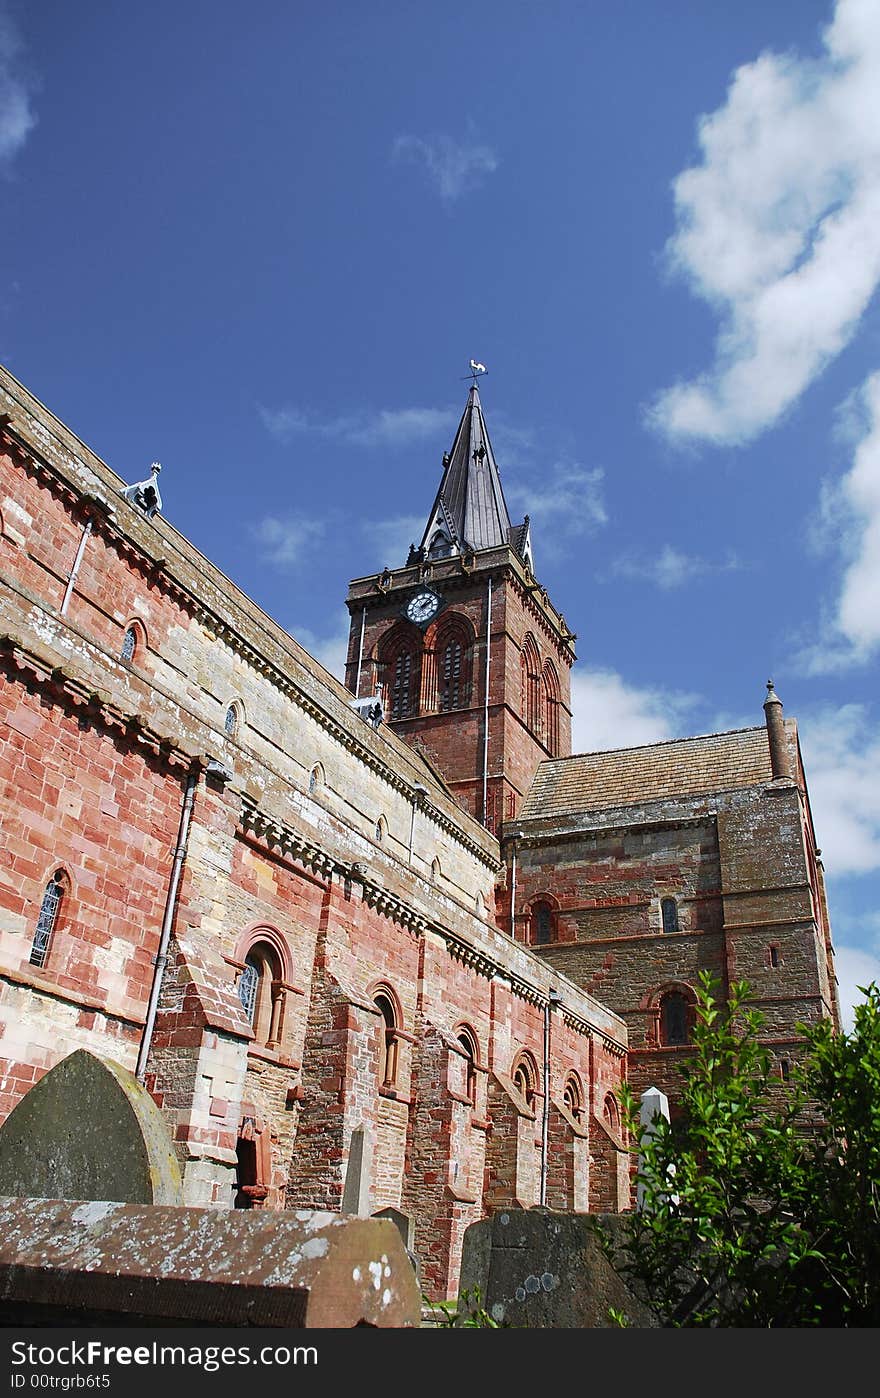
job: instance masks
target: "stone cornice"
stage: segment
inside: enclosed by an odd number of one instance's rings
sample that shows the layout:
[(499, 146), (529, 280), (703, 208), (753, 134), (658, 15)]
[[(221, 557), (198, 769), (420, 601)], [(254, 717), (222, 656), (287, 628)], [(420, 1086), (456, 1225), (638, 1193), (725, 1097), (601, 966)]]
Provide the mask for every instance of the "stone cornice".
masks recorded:
[[(624, 821), (616, 819), (606, 824), (550, 825), (554, 817), (541, 817), (541, 827), (536, 829), (533, 822), (520, 819), (506, 823), (507, 829), (502, 828), (501, 841), (502, 849), (516, 843), (518, 854), (533, 847), (576, 840), (593, 835), (610, 836), (687, 827), (697, 827), (711, 823), (717, 819), (718, 810), (712, 809), (700, 815)], [(688, 802), (687, 796), (667, 799)], [(597, 810), (596, 818), (603, 813)]]
[(177, 764), (186, 771), (204, 765), (206, 757), (187, 751), (141, 716), (128, 712), (113, 702), (107, 692), (90, 686), (64, 666), (48, 664), (45, 659), (24, 646), (15, 636), (0, 630), (0, 649), (17, 669), (32, 676), (37, 683), (65, 698), (72, 709), (84, 710), (108, 729), (132, 739), (171, 766)]

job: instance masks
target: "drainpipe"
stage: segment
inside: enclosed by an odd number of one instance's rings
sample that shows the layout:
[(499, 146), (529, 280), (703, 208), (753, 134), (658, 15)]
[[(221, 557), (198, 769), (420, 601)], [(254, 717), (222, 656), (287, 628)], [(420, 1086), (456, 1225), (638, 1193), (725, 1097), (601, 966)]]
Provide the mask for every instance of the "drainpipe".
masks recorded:
[(512, 844), (511, 849), (511, 891), (510, 914), (510, 936), (515, 939), (516, 927), (516, 888), (517, 866), (517, 855), (518, 841), (522, 836), (522, 832), (518, 830), (511, 835)]
[(93, 522), (90, 518), (86, 523), (81, 537), (60, 610), (61, 616), (66, 613), (84, 553), (86, 544), (93, 527)]
[(546, 1207), (547, 1199), (548, 1152), (550, 1091), (550, 1018), (552, 1008), (560, 1003), (561, 997), (555, 989), (550, 989), (544, 1008), (543, 1097), (540, 1196), (540, 1204)]
[(417, 803), (421, 802), (428, 794), (428, 790), (423, 784), (415, 784), (412, 789), (411, 820), (411, 825), (409, 841), (408, 863), (412, 864), (413, 857), (415, 816)]
[(492, 581), (490, 576), (488, 583), (487, 603), (486, 648), (485, 680), (484, 719), (483, 783), (482, 816), (484, 827), (487, 826), (488, 808), (487, 792), (488, 772), (489, 712), (489, 690), (492, 600)]
[(360, 683), (362, 666), (365, 624), (366, 606), (362, 610), (358, 659), (355, 689), (355, 697), (360, 698)]
[(100, 495), (89, 494), (85, 498), (89, 514), (77, 550), (72, 568), (69, 576), (60, 610), (61, 615), (66, 614), (80, 567), (88, 538), (93, 528), (93, 518), (91, 512), (96, 508), (100, 509), (106, 516), (111, 517), (115, 514), (115, 508)]
[(167, 896), (158, 952), (155, 961), (155, 969), (137, 1063), (136, 1073), (137, 1081), (144, 1082), (147, 1061), (152, 1041), (158, 1004), (167, 956), (183, 862), (185, 858), (195, 790), (198, 780), (198, 770), (193, 770), (188, 777), (181, 812), (180, 824)]

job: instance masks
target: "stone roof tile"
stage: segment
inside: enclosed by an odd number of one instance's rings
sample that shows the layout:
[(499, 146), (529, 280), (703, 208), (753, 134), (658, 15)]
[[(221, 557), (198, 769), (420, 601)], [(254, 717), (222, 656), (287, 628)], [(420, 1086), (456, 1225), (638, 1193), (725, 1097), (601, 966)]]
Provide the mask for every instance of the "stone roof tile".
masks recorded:
[[(521, 820), (618, 807), (714, 791), (741, 788), (769, 782), (772, 776), (766, 728), (762, 726), (630, 748), (575, 755), (542, 763), (519, 814)], [(796, 743), (796, 728), (793, 720), (785, 720), (789, 741)]]

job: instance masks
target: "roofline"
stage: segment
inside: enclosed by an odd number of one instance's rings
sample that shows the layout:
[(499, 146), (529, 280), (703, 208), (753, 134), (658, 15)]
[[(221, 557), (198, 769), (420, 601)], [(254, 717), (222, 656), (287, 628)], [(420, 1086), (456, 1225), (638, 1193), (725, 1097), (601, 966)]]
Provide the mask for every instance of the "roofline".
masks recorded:
[[(641, 752), (653, 748), (668, 747), (681, 743), (692, 742), (744, 733), (766, 731), (765, 724), (757, 724), (748, 727), (730, 730), (724, 730), (663, 740), (653, 743), (620, 748), (598, 749), (575, 753), (543, 761), (542, 766), (562, 763), (585, 757), (600, 756), (628, 752)], [(784, 720), (791, 723), (795, 722), (794, 717)]]

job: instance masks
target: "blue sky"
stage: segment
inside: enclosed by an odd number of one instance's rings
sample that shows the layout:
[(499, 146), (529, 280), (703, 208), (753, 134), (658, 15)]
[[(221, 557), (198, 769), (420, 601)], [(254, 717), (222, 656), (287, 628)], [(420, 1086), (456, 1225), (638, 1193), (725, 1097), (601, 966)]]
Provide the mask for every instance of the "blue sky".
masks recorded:
[(817, 832), (826, 867), (843, 1002), (880, 971), (880, 604), (880, 6), (873, 0), (629, 1), (623, 4), (486, 0), (471, 9), (426, 3), (151, 3), (0, 0), (0, 360), (129, 482), (160, 460), (165, 515), (262, 606), (338, 673), (347, 579), (400, 563), (423, 527), (465, 398), (470, 357), (488, 365), (481, 395), (512, 516), (531, 515), (537, 574), (579, 637), (574, 686), (576, 749), (587, 750), (760, 723), (767, 677), (799, 724)]

